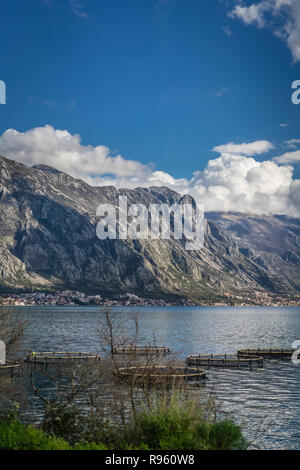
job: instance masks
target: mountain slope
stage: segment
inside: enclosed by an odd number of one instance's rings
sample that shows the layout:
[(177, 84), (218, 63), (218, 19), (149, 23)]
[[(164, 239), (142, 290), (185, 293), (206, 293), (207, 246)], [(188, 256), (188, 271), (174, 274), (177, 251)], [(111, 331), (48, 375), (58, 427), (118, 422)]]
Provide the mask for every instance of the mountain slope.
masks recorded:
[[(96, 235), (96, 209), (100, 203), (118, 204), (118, 195), (126, 195), (129, 203), (158, 204), (165, 203), (169, 204), (182, 201), (181, 196), (167, 188), (138, 188), (134, 190), (118, 190), (113, 187), (94, 187), (48, 166), (40, 165), (31, 168), (0, 156), (0, 283), (2, 287), (55, 289), (68, 287), (80, 290), (107, 294), (131, 292), (147, 296), (166, 296), (170, 295), (195, 297), (203, 299), (215, 297), (229, 292), (236, 293), (246, 290), (256, 290), (278, 292), (293, 292), (300, 287), (292, 278), (293, 269), (299, 270), (298, 256), (299, 252), (298, 234), (289, 240), (290, 245), (285, 263), (291, 267), (290, 276), (283, 280), (279, 279), (272, 256), (283, 258), (276, 245), (269, 244), (270, 252), (262, 257), (262, 244), (260, 254), (249, 245), (250, 233), (241, 245), (238, 229), (227, 223), (226, 218), (212, 214), (206, 225), (205, 245), (202, 250), (195, 252), (186, 251), (183, 241), (99, 240)], [(296, 229), (297, 223), (286, 221), (286, 226)], [(256, 223), (259, 228), (260, 218), (256, 217)]]
[(209, 220), (213, 221), (219, 225), (226, 233), (230, 233), (230, 235), (239, 247), (241, 252), (249, 259), (266, 270), (284, 284), (289, 283), (294, 289), (300, 289), (300, 219), (280, 215), (268, 216), (259, 216), (234, 213), (223, 213), (210, 213), (206, 214)]

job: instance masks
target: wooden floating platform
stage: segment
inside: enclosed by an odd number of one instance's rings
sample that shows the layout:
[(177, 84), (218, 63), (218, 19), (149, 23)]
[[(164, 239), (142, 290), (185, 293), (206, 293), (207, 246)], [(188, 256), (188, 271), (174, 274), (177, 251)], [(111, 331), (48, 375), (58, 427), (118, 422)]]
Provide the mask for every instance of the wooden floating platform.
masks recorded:
[(133, 355), (165, 355), (170, 354), (170, 349), (167, 347), (162, 346), (142, 345), (132, 345), (134, 346), (120, 347), (115, 347), (113, 351), (114, 351), (114, 354)]
[(198, 369), (187, 367), (153, 366), (136, 366), (134, 367), (120, 368), (113, 373), (117, 378), (133, 384), (154, 383), (160, 384), (165, 383), (170, 384), (179, 383), (185, 381), (201, 381), (206, 379), (206, 371), (202, 369)]
[(250, 367), (248, 368), (257, 367), (262, 367), (264, 362), (263, 357), (251, 355), (230, 355), (226, 354), (210, 355), (203, 355), (191, 355), (187, 357), (186, 362), (187, 366), (201, 366), (216, 367), (233, 368), (237, 368)]
[(13, 362), (8, 362), (5, 364), (1, 364), (0, 367), (0, 373), (10, 373), (11, 375), (19, 369), (21, 365), (21, 363)]
[(95, 354), (86, 352), (30, 352), (27, 356), (25, 362), (37, 364), (64, 364), (71, 363), (79, 361), (98, 361), (101, 359), (100, 355)]
[(283, 349), (263, 349), (257, 348), (259, 349), (241, 349), (237, 351), (238, 356), (248, 355), (249, 356), (254, 356), (258, 355), (263, 357), (274, 358), (289, 358), (293, 355), (294, 351), (295, 350)]

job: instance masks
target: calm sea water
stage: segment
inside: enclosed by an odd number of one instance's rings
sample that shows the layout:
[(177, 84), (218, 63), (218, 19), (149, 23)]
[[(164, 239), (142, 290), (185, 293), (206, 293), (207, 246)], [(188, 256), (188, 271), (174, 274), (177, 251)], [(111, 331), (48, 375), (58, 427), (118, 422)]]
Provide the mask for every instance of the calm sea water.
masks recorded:
[[(128, 328), (132, 328), (131, 318), (138, 315), (141, 334), (144, 340), (152, 342), (154, 336), (158, 345), (168, 346), (183, 359), (189, 354), (210, 353), (236, 353), (238, 348), (254, 347), (291, 348), (293, 340), (300, 340), (300, 308), (276, 308), (254, 307), (249, 308), (219, 307), (142, 307), (133, 308), (121, 307), (117, 309), (128, 324)], [(251, 442), (259, 443), (261, 448), (270, 449), (300, 449), (300, 366), (293, 365), (290, 360), (266, 360), (263, 369), (255, 371), (246, 370), (210, 369), (206, 390), (215, 392), (224, 412), (232, 414), (237, 421), (243, 424), (244, 432)], [(31, 322), (23, 339), (22, 348), (24, 352), (30, 349), (40, 351), (62, 350), (99, 352), (99, 308), (74, 307), (24, 307), (17, 309), (30, 318)]]

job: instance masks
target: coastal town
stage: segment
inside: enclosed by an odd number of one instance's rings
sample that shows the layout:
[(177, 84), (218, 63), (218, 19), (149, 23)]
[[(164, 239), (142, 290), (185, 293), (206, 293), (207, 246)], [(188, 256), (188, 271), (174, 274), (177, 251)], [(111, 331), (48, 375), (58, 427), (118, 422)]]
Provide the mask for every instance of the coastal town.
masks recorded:
[(224, 293), (222, 297), (204, 301), (195, 299), (179, 298), (171, 301), (163, 299), (144, 298), (131, 293), (121, 294), (112, 298), (103, 297), (99, 294), (95, 295), (88, 295), (82, 292), (67, 290), (59, 292), (45, 292), (17, 293), (2, 294), (0, 297), (0, 306), (98, 306), (172, 306), (176, 305), (191, 306), (266, 306), (274, 307), (287, 306), (300, 306), (300, 295), (280, 295), (272, 293), (256, 291), (245, 292), (244, 295), (235, 295), (228, 293)]

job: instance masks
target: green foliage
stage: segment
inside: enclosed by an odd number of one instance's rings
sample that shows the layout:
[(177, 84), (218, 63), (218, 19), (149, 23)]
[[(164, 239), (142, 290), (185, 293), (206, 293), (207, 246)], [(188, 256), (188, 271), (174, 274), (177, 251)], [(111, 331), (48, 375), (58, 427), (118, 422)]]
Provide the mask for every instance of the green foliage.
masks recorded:
[(69, 443), (60, 438), (54, 436), (48, 435), (44, 432), (31, 426), (26, 426), (16, 419), (11, 420), (4, 420), (0, 422), (0, 450), (108, 450), (107, 446), (101, 443), (87, 442), (79, 443), (73, 447), (69, 445)]
[(30, 426), (26, 427), (16, 419), (12, 421), (2, 421), (0, 424), (0, 449), (3, 450), (69, 450), (70, 448), (68, 443), (59, 438), (48, 436), (46, 434), (39, 430)]
[(47, 418), (43, 424), (43, 430), (22, 424), (13, 413), (0, 416), (0, 450), (142, 450), (222, 450), (247, 449), (247, 444), (239, 427), (231, 421), (211, 422), (202, 408), (194, 403), (181, 403), (175, 400), (168, 403), (160, 403), (151, 411), (147, 410), (139, 413), (124, 428), (120, 426), (106, 426), (93, 415), (83, 415), (80, 411), (73, 408), (53, 408), (47, 412)]
[(68, 442), (71, 446), (75, 446), (79, 442), (85, 442), (89, 443), (94, 442), (103, 442), (108, 447), (112, 447), (116, 446), (119, 440), (117, 429), (111, 427), (108, 423), (103, 421), (100, 417), (92, 413), (84, 413), (79, 409), (73, 406), (67, 406), (64, 404), (58, 404), (56, 405), (52, 405), (46, 412), (41, 427), (47, 434), (54, 435), (63, 439)]
[(105, 444), (92, 442), (90, 443), (80, 443), (76, 445), (73, 449), (76, 450), (109, 450), (109, 449)]
[(179, 405), (176, 402), (168, 407), (160, 406), (153, 412), (144, 412), (137, 416), (136, 420), (132, 423), (126, 437), (126, 441), (137, 447), (141, 445), (145, 445), (154, 450), (219, 450), (242, 449), (247, 448), (247, 443), (243, 436), (239, 427), (230, 421), (226, 421), (214, 423), (210, 423), (205, 420), (201, 408), (192, 406), (188, 407)]
[[(99, 441), (98, 443), (92, 442), (81, 442), (72, 447), (69, 443), (60, 438), (48, 435), (44, 432), (31, 426), (26, 426), (19, 421), (15, 419), (13, 420), (3, 420), (0, 424), (0, 450), (81, 450), (85, 451), (96, 450), (109, 450), (109, 447)], [(148, 446), (142, 444), (138, 447), (128, 446), (127, 450), (147, 450)]]
[(230, 421), (224, 421), (222, 422), (218, 422), (213, 424), (200, 426), (197, 430), (198, 437), (203, 439), (206, 443), (206, 448), (209, 450), (243, 450), (247, 448), (247, 442), (242, 434), (241, 429), (237, 425)]
[(67, 407), (63, 405), (59, 405), (55, 406), (54, 405), (47, 409), (42, 423), (41, 428), (44, 431), (48, 434), (55, 435), (69, 442), (71, 445), (77, 443), (81, 438), (81, 436), (85, 434), (86, 428), (83, 418), (80, 412), (77, 408), (71, 407)]

